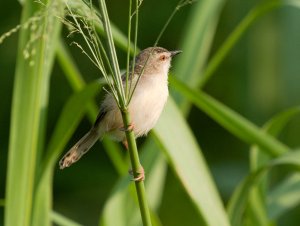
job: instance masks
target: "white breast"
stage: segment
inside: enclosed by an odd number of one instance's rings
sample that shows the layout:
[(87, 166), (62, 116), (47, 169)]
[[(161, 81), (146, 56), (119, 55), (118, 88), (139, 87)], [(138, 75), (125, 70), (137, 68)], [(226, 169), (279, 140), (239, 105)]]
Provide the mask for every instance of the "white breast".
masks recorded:
[(154, 127), (160, 115), (167, 100), (168, 96), (168, 90), (167, 75), (157, 74), (146, 77), (141, 78), (129, 105), (129, 110), (131, 117), (132, 122), (134, 126), (134, 132), (137, 137), (145, 135)]

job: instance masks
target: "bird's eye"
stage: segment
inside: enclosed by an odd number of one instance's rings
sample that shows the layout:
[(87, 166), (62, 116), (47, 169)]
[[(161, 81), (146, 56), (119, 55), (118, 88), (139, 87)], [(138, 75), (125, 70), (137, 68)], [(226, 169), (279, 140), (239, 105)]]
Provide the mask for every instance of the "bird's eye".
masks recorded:
[(159, 59), (162, 61), (166, 60), (166, 56), (165, 55), (161, 55)]

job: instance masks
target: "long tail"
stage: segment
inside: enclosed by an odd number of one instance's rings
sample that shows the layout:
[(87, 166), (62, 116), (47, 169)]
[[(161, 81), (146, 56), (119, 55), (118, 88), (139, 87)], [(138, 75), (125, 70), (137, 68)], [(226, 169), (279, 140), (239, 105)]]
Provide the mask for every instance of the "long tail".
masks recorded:
[(63, 157), (60, 161), (59, 163), (60, 169), (63, 169), (70, 166), (74, 163), (78, 161), (95, 143), (100, 137), (100, 135), (98, 131), (95, 129), (93, 128), (79, 140)]

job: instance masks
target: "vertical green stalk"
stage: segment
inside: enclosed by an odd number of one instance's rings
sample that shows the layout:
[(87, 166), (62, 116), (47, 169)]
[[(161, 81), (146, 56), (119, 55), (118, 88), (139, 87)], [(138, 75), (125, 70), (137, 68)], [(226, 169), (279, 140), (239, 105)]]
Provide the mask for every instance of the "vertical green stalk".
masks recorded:
[[(109, 56), (112, 64), (113, 72), (113, 76), (116, 78), (117, 84), (115, 84), (117, 89), (119, 105), (123, 121), (124, 127), (126, 130), (126, 137), (128, 144), (128, 149), (132, 166), (132, 170), (134, 177), (137, 177), (139, 173), (142, 168), (140, 162), (136, 143), (133, 131), (127, 129), (131, 124), (130, 116), (127, 108), (128, 108), (125, 94), (120, 72), (116, 53), (113, 39), (111, 30), (110, 23), (106, 7), (105, 0), (99, 0), (100, 10), (101, 15), (104, 28), (107, 37)], [(139, 204), (142, 219), (144, 226), (152, 226), (151, 221), (149, 209), (147, 202), (144, 183), (143, 181), (135, 181), (135, 183)]]
[[(49, 80), (54, 54), (55, 37), (57, 36), (60, 27), (56, 17), (52, 15), (48, 9), (37, 16), (36, 12), (40, 10), (41, 5), (35, 2), (29, 0), (24, 3), (22, 18), (22, 24), (26, 23), (30, 17), (36, 16), (37, 20), (33, 23), (23, 27), (20, 32), (20, 36), (18, 46), (18, 54), (14, 85), (10, 133), (6, 194), (5, 221), (5, 226), (30, 226), (32, 216), (33, 198), (37, 162), (42, 149), (45, 126), (45, 119), (48, 102)], [(23, 52), (28, 52), (28, 58), (25, 59)]]
[[(133, 174), (134, 178), (138, 177), (141, 170), (143, 170), (139, 159), (137, 147), (135, 139), (134, 134), (132, 131), (128, 130), (126, 132), (126, 138), (128, 143), (128, 147), (130, 158), (132, 169)], [(146, 197), (145, 187), (143, 181), (135, 181), (135, 183), (138, 199), (140, 210), (141, 215), (143, 223), (144, 226), (152, 226), (151, 221), (149, 209)], [(122, 116), (125, 127), (127, 129), (130, 124), (130, 116), (127, 110), (122, 110)]]

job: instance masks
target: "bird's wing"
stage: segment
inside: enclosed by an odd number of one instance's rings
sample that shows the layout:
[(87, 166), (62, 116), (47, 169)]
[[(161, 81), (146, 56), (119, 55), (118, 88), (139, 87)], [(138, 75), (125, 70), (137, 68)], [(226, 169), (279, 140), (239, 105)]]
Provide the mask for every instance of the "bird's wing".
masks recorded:
[(106, 115), (107, 111), (106, 111), (102, 108), (100, 108), (100, 110), (98, 114), (94, 124), (93, 126), (94, 128), (98, 128), (98, 127), (100, 124), (105, 115)]

